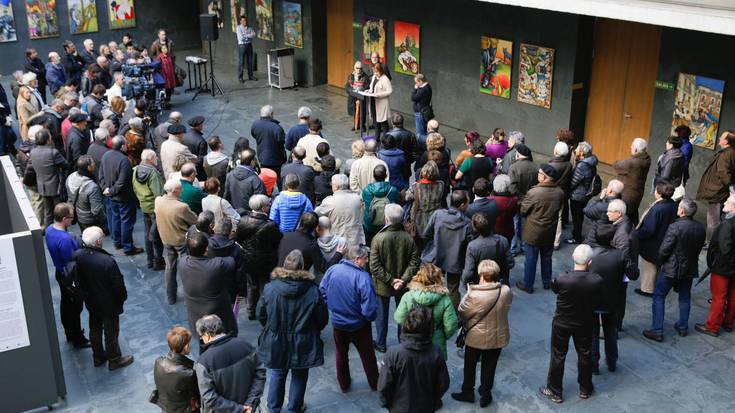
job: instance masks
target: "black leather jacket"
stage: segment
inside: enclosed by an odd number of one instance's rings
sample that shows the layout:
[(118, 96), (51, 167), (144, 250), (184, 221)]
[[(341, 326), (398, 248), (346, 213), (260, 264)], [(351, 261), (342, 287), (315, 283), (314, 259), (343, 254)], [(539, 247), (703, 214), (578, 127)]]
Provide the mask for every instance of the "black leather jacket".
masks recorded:
[(252, 275), (256, 276), (261, 275), (267, 277), (276, 266), (278, 258), (278, 249), (282, 236), (277, 224), (268, 218), (266, 214), (251, 211), (246, 215), (242, 217), (238, 225), (237, 232), (237, 239), (244, 251), (247, 263)]
[(194, 362), (186, 356), (177, 353), (169, 352), (166, 356), (160, 357), (155, 361), (154, 370), (154, 380), (158, 394), (158, 398), (156, 403), (165, 413), (186, 413), (198, 411), (192, 409), (191, 404), (192, 399), (198, 400), (199, 396), (196, 375), (193, 369)]

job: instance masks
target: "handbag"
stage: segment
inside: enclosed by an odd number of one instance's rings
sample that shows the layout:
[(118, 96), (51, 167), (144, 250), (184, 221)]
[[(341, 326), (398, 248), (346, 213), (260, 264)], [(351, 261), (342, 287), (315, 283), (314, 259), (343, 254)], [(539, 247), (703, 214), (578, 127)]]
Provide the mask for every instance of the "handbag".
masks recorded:
[(404, 230), (415, 240), (417, 237), (417, 229), (415, 221), (416, 209), (418, 208), (419, 202), (420, 193), (419, 188), (420, 183), (415, 183), (415, 191), (416, 195), (411, 207), (409, 214), (409, 218), (404, 224)]
[(482, 316), (477, 319), (477, 321), (468, 328), (463, 325), (460, 329), (457, 335), (455, 344), (459, 348), (464, 348), (466, 336), (471, 329), (473, 328), (489, 314), (493, 309), (496, 305), (502, 292), (502, 287), (500, 285), (498, 295), (494, 302), (482, 315)]

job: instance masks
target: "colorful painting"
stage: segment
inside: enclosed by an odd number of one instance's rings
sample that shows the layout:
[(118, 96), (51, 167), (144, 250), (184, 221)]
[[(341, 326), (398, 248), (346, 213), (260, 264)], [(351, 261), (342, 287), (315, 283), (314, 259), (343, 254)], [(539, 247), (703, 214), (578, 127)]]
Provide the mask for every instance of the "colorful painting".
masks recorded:
[(709, 149), (714, 150), (718, 131), (725, 81), (690, 74), (680, 73), (678, 77), (675, 99), (675, 105), (671, 132), (672, 136), (677, 126), (684, 125), (690, 127), (692, 134), (690, 140), (692, 144)]
[(18, 40), (15, 27), (15, 23), (12, 4), (11, 0), (0, 0), (0, 42), (9, 42)]
[(385, 19), (372, 17), (364, 17), (363, 20), (362, 32), (363, 36), (363, 54), (362, 58), (363, 62), (368, 64), (371, 62), (370, 57), (372, 53), (377, 53), (380, 57), (381, 63), (386, 63), (386, 24)]
[(117, 29), (132, 28), (136, 26), (136, 17), (134, 4), (134, 0), (107, 0), (108, 8), (108, 14), (110, 22), (110, 29)]
[(301, 4), (289, 2), (283, 2), (284, 28), (284, 44), (298, 48), (303, 48), (302, 14), (301, 13)]
[(99, 31), (95, 0), (68, 0), (67, 3), (70, 27), (71, 34), (91, 33)]
[(241, 16), (247, 17), (247, 13), (246, 2), (243, 0), (231, 0), (231, 18), (232, 32), (235, 33), (239, 24), (239, 20)]
[(513, 42), (491, 37), (481, 36), (481, 59), (480, 82), (480, 92), (510, 99)]
[(273, 26), (273, 21), (272, 0), (256, 0), (256, 9), (257, 31), (257, 37), (265, 40), (274, 41)]
[(224, 29), (224, 13), (222, 4), (222, 0), (209, 0), (208, 5), (208, 14), (212, 14), (217, 16), (217, 25), (219, 29)]
[(552, 96), (554, 53), (554, 49), (521, 43), (520, 49), (518, 93), (517, 97), (518, 101), (550, 109)]
[(56, 0), (26, 0), (26, 14), (28, 22), (29, 35), (31, 39), (39, 39), (59, 36), (59, 30), (58, 17), (55, 8), (56, 4)]
[(395, 64), (394, 68), (395, 72), (414, 75), (419, 73), (420, 63), (420, 25), (398, 21), (395, 21), (394, 26), (394, 58)]

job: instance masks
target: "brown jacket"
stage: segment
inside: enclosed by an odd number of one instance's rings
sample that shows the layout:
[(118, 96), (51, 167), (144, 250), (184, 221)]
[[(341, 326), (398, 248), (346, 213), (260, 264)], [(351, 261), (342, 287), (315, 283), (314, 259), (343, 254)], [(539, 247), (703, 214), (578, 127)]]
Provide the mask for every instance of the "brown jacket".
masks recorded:
[(531, 188), (523, 199), (520, 206), (520, 215), (525, 218), (522, 235), (523, 241), (533, 246), (552, 246), (554, 242), (559, 214), (563, 204), (565, 197), (564, 191), (557, 186), (555, 182), (543, 182)]
[(185, 235), (188, 228), (196, 222), (197, 217), (191, 210), (186, 203), (181, 202), (180, 200), (167, 194), (156, 198), (154, 211), (156, 216), (156, 223), (162, 243), (169, 246), (181, 246), (185, 244)]
[[(468, 331), (465, 341), (467, 346), (481, 350), (502, 348), (508, 345), (510, 337), (508, 315), (512, 300), (512, 293), (509, 287), (497, 282), (487, 284), (467, 285), (468, 291), (463, 298), (458, 308), (460, 316), (468, 328), (478, 323)], [(487, 312), (494, 303), (496, 304), (488, 314)], [(487, 313), (482, 320), (478, 318)]]
[(729, 197), (729, 186), (733, 184), (733, 179), (735, 176), (735, 147), (728, 147), (718, 151), (710, 162), (702, 176), (697, 193), (697, 199), (711, 203), (723, 203)]
[(624, 183), (624, 189), (622, 195), (622, 199), (630, 209), (632, 207), (637, 208), (642, 200), (645, 190), (647, 175), (651, 165), (651, 160), (650, 155), (646, 152), (636, 154), (625, 160), (616, 161), (613, 166), (617, 174), (617, 179)]

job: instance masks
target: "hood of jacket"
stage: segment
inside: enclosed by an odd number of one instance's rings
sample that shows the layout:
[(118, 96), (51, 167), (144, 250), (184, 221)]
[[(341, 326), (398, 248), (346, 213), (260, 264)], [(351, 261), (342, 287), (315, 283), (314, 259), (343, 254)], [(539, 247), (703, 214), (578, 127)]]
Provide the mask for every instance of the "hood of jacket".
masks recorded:
[(136, 167), (136, 171), (135, 176), (136, 181), (144, 185), (153, 174), (157, 173), (156, 169), (149, 165), (142, 163)]
[(389, 181), (385, 181), (381, 182), (374, 182), (369, 184), (365, 189), (375, 197), (386, 197), (391, 189), (392, 187)]
[(445, 215), (440, 218), (438, 216), (437, 223), (441, 220), (441, 224), (445, 226), (450, 230), (459, 230), (466, 226), (466, 223), (464, 215), (461, 211), (453, 208), (450, 208), (445, 211), (446, 215)]
[(43, 112), (51, 115), (55, 117), (59, 120), (61, 121), (62, 119), (62, 115), (56, 112), (53, 108), (49, 107), (43, 109)]
[(423, 352), (430, 348), (433, 344), (431, 335), (425, 335), (410, 333), (403, 333), (401, 336), (401, 345), (408, 350), (419, 352)]
[(242, 181), (249, 178), (250, 177), (254, 176), (258, 176), (252, 169), (241, 165), (240, 165), (234, 169), (232, 173), (235, 178), (239, 181)]
[(381, 156), (395, 158), (404, 156), (404, 152), (401, 149), (397, 148), (394, 148), (390, 149), (384, 149), (379, 152), (380, 157)]
[(663, 157), (664, 156), (670, 159), (677, 159), (682, 158), (685, 156), (684, 155), (680, 148), (672, 148), (664, 153)]
[(448, 289), (442, 285), (431, 285), (427, 286), (417, 282), (413, 281), (408, 284), (408, 290), (415, 291), (414, 300), (417, 303), (429, 307), (433, 307), (444, 296), (448, 295), (449, 293)]
[(27, 140), (22, 142), (17, 150), (24, 153), (29, 154), (32, 149), (36, 147), (35, 141), (30, 139)]
[(79, 174), (78, 172), (73, 172), (67, 179), (67, 183), (70, 193), (76, 193), (81, 187), (89, 182), (94, 182), (90, 178)]
[(210, 152), (210, 153), (206, 155), (206, 160), (209, 165), (214, 165), (221, 162), (226, 161), (230, 160), (229, 159), (226, 155), (221, 152)]
[(326, 236), (320, 237), (317, 240), (318, 245), (321, 250), (327, 253), (331, 253), (341, 244), (345, 242), (344, 238), (334, 234), (331, 234)]
[(580, 162), (588, 164), (591, 167), (596, 167), (599, 162), (597, 156), (593, 154), (581, 160)]
[[(220, 251), (230, 249), (235, 243), (234, 241), (229, 239), (226, 235), (219, 234), (215, 234), (209, 238), (208, 248), (214, 251)], [(215, 256), (219, 256), (217, 253)]]
[(303, 296), (310, 288), (314, 286), (314, 275), (305, 270), (288, 270), (281, 267), (276, 267), (271, 274), (271, 279), (274, 281), (281, 281), (279, 282), (272, 282), (271, 287), (276, 293), (284, 297), (293, 299)]

